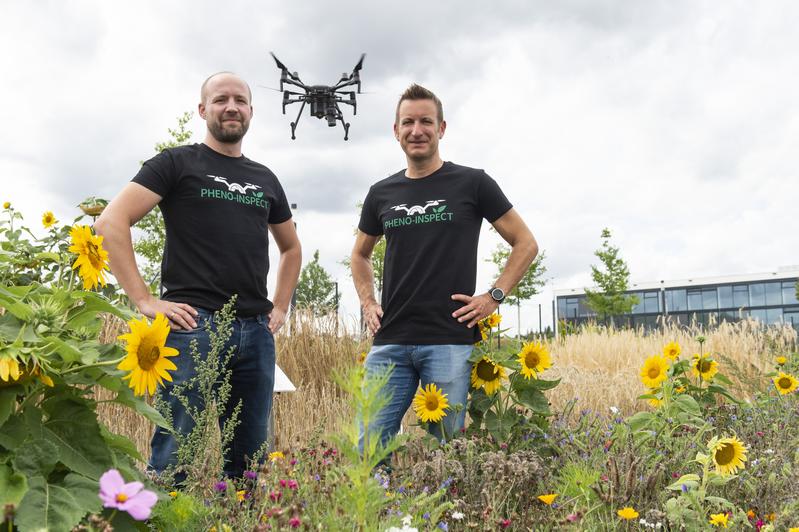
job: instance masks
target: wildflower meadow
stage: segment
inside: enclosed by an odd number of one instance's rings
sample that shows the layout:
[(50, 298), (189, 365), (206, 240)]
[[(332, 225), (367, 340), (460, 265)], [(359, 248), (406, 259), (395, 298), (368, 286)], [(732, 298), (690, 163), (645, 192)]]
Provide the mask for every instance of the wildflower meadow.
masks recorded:
[[(199, 357), (195, 347), (186, 354), (164, 346), (170, 327), (162, 315), (150, 320), (136, 314), (108, 275), (108, 256), (85, 214), (66, 225), (47, 212), (41, 213), (41, 229), (30, 230), (22, 214), (6, 202), (0, 212), (0, 497), (2, 530), (161, 530), (165, 531), (336, 530), (387, 531), (438, 530), (799, 530), (799, 491), (795, 487), (799, 461), (799, 356), (792, 327), (764, 327), (753, 321), (686, 327), (664, 321), (651, 332), (588, 324), (559, 337), (512, 337), (497, 313), (481, 322), (482, 338), (472, 356), (471, 390), (467, 404), (455, 404), (433, 383), (418, 390), (398, 436), (384, 445), (375, 436), (359, 447), (359, 435), (386, 402), (386, 375), (367, 379), (362, 363), (370, 340), (325, 318), (297, 313), (277, 338), (279, 364), (297, 386), (297, 392), (276, 395), (272, 437), (241, 479), (222, 476), (222, 451), (230, 442), (236, 418), (220, 427), (216, 416), (228, 399), (227, 377), (215, 357), (199, 368), (196, 386), (206, 408), (191, 412), (198, 424), (190, 435), (178, 437), (179, 465), (160, 476), (146, 471), (149, 437), (155, 425), (171, 429), (169, 409), (153, 400), (155, 390), (171, 379), (175, 357)], [(211, 350), (223, 350), (232, 312), (226, 306), (214, 321)], [(468, 422), (459, 434), (430, 430), (465, 408)]]

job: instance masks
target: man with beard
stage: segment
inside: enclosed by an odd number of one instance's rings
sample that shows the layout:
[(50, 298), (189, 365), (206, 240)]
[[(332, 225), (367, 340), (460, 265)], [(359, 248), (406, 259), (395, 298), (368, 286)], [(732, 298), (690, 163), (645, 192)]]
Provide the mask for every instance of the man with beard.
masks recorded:
[[(474, 343), (481, 339), (477, 323), (495, 311), (505, 295), (517, 284), (536, 256), (538, 248), (534, 237), (494, 180), (483, 171), (443, 161), (438, 146), (446, 128), (441, 101), (429, 89), (413, 84), (404, 92), (397, 105), (394, 128), (395, 136), (406, 156), (407, 168), (371, 186), (364, 202), (351, 259), (352, 274), (362, 307), (364, 321), (374, 336), (373, 346), (364, 362), (368, 374), (377, 374), (393, 368), (387, 385), (390, 401), (370, 426), (384, 443), (395, 434), (420, 382), (423, 387), (433, 383), (446, 394), (452, 407), (466, 403), (472, 365), (469, 360)], [(504, 269), (494, 285), (475, 292), (478, 238), (483, 218), (488, 220), (512, 249)], [(374, 295), (371, 256), (374, 246), (383, 234), (386, 240), (382, 301), (377, 303)], [(459, 412), (449, 411), (441, 423), (432, 423), (428, 429), (438, 437), (450, 436), (464, 424), (465, 411), (463, 407)]]
[[(179, 400), (170, 393), (172, 388), (197, 376), (189, 345), (194, 339), (204, 358), (210, 349), (209, 329), (213, 326), (214, 314), (235, 295), (235, 318), (231, 337), (219, 358), (231, 373), (231, 396), (220, 416), (220, 425), (229, 419), (235, 406), (242, 403), (233, 439), (225, 456), (225, 474), (239, 478), (267, 438), (274, 382), (275, 348), (273, 335), (284, 323), (301, 264), (301, 250), (286, 196), (275, 175), (266, 167), (243, 156), (241, 146), (253, 113), (250, 88), (241, 78), (227, 71), (211, 75), (202, 85), (198, 112), (208, 125), (204, 143), (167, 149), (143, 164), (139, 172), (105, 210), (94, 226), (97, 233), (103, 235), (112, 272), (138, 310), (147, 317), (166, 316), (172, 329), (165, 344), (178, 350), (180, 355), (172, 359), (178, 368), (171, 373), (173, 381), (159, 391), (161, 399), (170, 407), (174, 429), (185, 435), (192, 431), (195, 423)], [(130, 228), (157, 205), (163, 214), (166, 230), (166, 244), (161, 268), (162, 282), (160, 298), (152, 296), (135, 263)], [(168, 431), (157, 429), (152, 440), (151, 468), (160, 473), (176, 462), (177, 443)], [(270, 302), (265, 281), (269, 267), (268, 232), (271, 232), (280, 253), (275, 294)], [(204, 409), (195, 386), (185, 390), (190, 406)], [(146, 353), (138, 358), (144, 370), (149, 362)], [(235, 348), (231, 357), (225, 359), (230, 347)], [(176, 478), (180, 481), (185, 475), (178, 470)]]

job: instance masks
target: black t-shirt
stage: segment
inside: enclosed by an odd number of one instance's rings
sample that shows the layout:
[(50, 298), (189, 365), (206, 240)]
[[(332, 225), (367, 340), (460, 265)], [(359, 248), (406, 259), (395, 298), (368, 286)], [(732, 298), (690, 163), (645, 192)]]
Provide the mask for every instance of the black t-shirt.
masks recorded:
[(202, 143), (165, 150), (145, 163), (132, 181), (145, 187), (162, 197), (159, 207), (163, 213), (166, 229), (166, 244), (161, 268), (163, 299), (213, 310), (219, 310), (233, 294), (237, 294), (236, 311), (243, 316), (269, 312), (273, 306), (269, 300), (266, 283), (269, 266), (268, 241), (268, 225), (281, 223), (291, 219), (291, 212), (284, 192), (276, 177), (268, 168), (245, 157), (229, 157), (215, 151)]
[(492, 223), (513, 207), (495, 181), (483, 171), (445, 162), (439, 170), (424, 178), (410, 179), (403, 170), (371, 186), (363, 206), (359, 226), (360, 231), (373, 236), (384, 234), (386, 238), (383, 290), (381, 300), (384, 315), (374, 341), (375, 345), (398, 344), (472, 344), (480, 338), (477, 327), (471, 329), (451, 316), (464, 303), (450, 299), (456, 293), (471, 295), (475, 292), (479, 232), (483, 217)]

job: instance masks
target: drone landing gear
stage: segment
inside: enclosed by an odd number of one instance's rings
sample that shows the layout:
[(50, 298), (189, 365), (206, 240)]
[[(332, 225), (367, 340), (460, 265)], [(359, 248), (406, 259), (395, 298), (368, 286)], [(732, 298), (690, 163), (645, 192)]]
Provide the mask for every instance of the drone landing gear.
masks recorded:
[(290, 123), (291, 131), (291, 136), (292, 140), (296, 140), (295, 133), (296, 128), (300, 119), (302, 115), (302, 112), (305, 106), (306, 101), (302, 101), (302, 103), (298, 113), (296, 121)]
[(350, 125), (349, 123), (343, 122), (343, 119), (342, 122), (344, 129), (345, 132), (344, 139), (346, 142), (348, 139), (348, 133)]

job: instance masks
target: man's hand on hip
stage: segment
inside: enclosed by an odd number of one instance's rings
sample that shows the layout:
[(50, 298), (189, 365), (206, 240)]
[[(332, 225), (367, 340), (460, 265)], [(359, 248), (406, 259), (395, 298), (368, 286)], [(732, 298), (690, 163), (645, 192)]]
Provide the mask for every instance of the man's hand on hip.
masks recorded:
[(363, 306), (363, 318), (370, 332), (374, 335), (379, 329), (381, 325), (381, 320), (383, 316), (383, 310), (380, 304), (373, 302)]
[(269, 314), (269, 322), (268, 326), (273, 335), (277, 333), (284, 324), (287, 316), (287, 311), (281, 309), (277, 307), (273, 307), (272, 311)]
[(190, 305), (183, 303), (177, 303), (158, 299), (154, 297), (151, 297), (138, 306), (140, 312), (151, 319), (155, 318), (157, 313), (161, 313), (170, 321), (170, 327), (174, 330), (191, 330), (197, 327), (195, 319), (198, 315), (197, 311)]
[(451, 296), (452, 300), (464, 302), (464, 306), (454, 312), (452, 316), (460, 322), (468, 321), (467, 327), (472, 328), (482, 319), (490, 315), (497, 309), (499, 305), (487, 292), (476, 296), (470, 296), (463, 294), (455, 294)]

